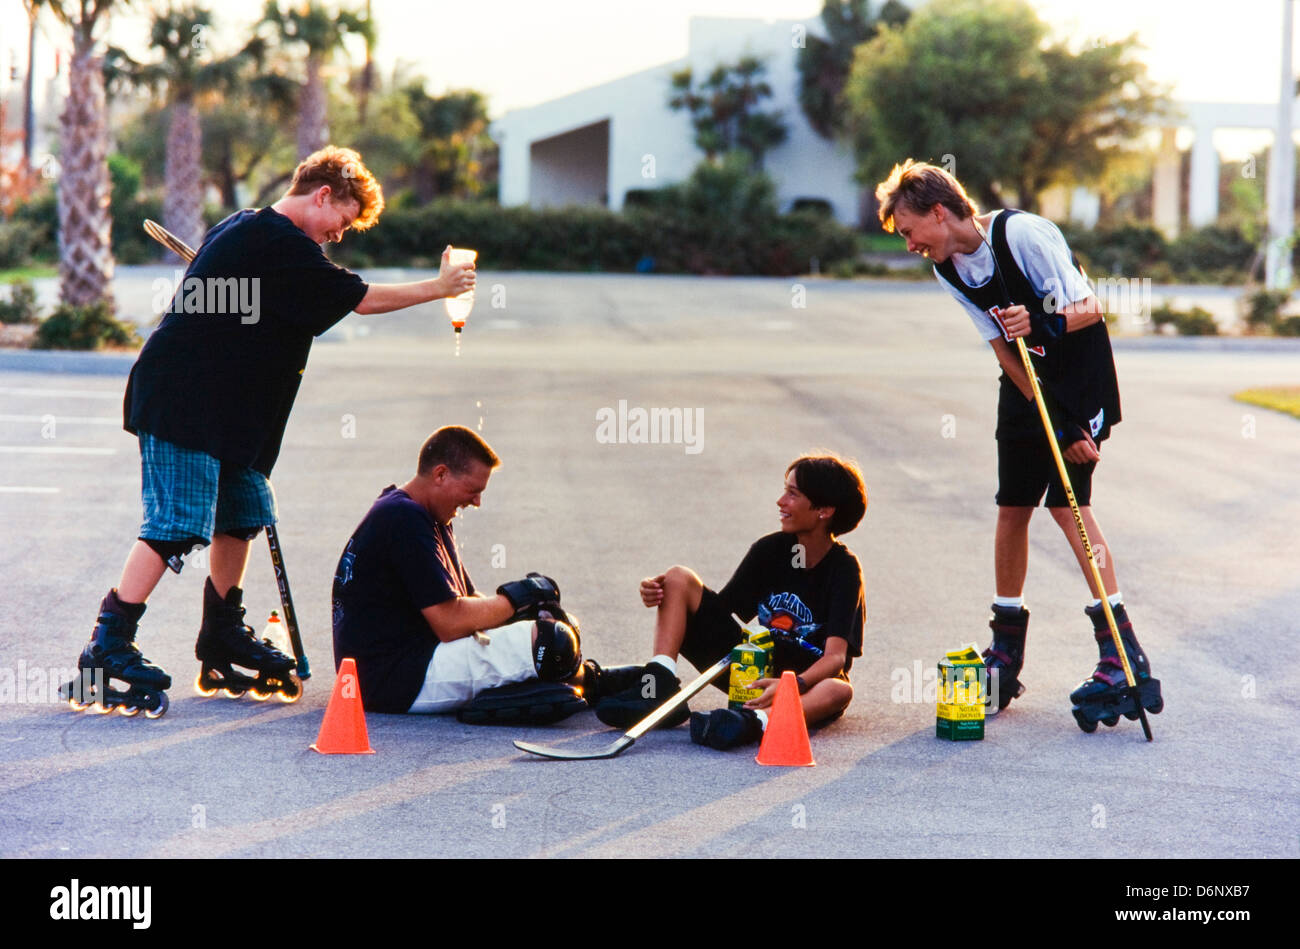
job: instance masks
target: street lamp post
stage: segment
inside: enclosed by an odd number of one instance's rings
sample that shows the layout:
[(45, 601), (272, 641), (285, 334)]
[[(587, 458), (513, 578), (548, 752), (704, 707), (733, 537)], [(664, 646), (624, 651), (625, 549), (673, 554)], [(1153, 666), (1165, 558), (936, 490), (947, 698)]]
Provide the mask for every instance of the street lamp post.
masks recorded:
[(1292, 235), (1294, 228), (1295, 173), (1295, 150), (1292, 135), (1292, 109), (1296, 94), (1296, 83), (1292, 64), (1293, 0), (1282, 0), (1283, 11), (1281, 79), (1276, 130), (1269, 166), (1270, 178), (1269, 234), (1266, 262), (1266, 284), (1272, 290), (1289, 290), (1292, 282)]

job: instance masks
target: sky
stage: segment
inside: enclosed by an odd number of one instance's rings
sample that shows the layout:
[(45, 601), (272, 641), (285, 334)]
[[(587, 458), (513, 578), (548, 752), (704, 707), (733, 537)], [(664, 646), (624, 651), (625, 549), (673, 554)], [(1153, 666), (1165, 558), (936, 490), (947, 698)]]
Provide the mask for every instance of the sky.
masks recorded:
[[(398, 60), (426, 78), (431, 94), (468, 86), (487, 93), (492, 115), (541, 102), (681, 57), (686, 51), (689, 18), (693, 15), (795, 19), (816, 17), (822, 0), (461, 0), (371, 0), (379, 37), (376, 56), (385, 72)], [(1280, 38), (1282, 0), (1237, 0), (1232, 4), (1170, 0), (1030, 0), (1058, 37), (1115, 39), (1138, 33), (1151, 76), (1170, 85), (1175, 98), (1196, 101), (1276, 102), (1280, 82)], [(0, 91), (8, 80), (11, 64), (25, 70), (26, 19), (19, 0), (0, 0)], [(118, 45), (140, 48), (147, 38), (148, 0), (137, 0), (113, 19), (111, 37)], [(232, 36), (259, 17), (264, 0), (208, 0)]]

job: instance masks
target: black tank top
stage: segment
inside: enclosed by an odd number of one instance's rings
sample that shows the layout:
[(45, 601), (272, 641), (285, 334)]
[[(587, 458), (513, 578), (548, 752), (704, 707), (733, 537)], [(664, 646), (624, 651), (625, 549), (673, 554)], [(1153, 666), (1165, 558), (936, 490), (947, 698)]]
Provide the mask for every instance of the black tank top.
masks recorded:
[[(1077, 425), (1099, 442), (1109, 436), (1110, 428), (1121, 420), (1120, 402), (1114, 360), (1104, 319), (1084, 329), (1066, 334), (1059, 340), (1031, 348), (1031, 355), (1054, 424), (1059, 434), (1069, 422)], [(1046, 315), (1044, 300), (1018, 265), (1006, 238), (1006, 220), (1021, 211), (1007, 208), (994, 218), (990, 236), (991, 248), (1006, 286), (1006, 293), (996, 273), (980, 287), (970, 287), (958, 275), (951, 258), (935, 266), (938, 274), (982, 311), (1017, 304), (1025, 306), (1031, 314)], [(1042, 424), (1036, 408), (1003, 371), (1000, 380), (997, 439), (1031, 439), (1042, 435)], [(1084, 272), (1072, 254), (1075, 267)]]

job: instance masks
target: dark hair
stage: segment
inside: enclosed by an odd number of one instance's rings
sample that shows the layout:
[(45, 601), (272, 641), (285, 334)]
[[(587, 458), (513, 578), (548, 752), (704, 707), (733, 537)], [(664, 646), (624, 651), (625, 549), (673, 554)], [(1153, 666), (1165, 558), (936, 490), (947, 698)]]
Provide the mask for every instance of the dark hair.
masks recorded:
[(879, 206), (879, 218), (884, 230), (891, 233), (895, 231), (894, 212), (899, 203), (915, 214), (923, 215), (940, 203), (960, 219), (965, 220), (977, 212), (977, 208), (957, 179), (946, 170), (927, 163), (916, 162), (909, 158), (901, 165), (896, 164), (888, 178), (878, 184), (875, 193)]
[(831, 454), (801, 456), (787, 467), (786, 474), (794, 472), (796, 485), (814, 507), (833, 507), (834, 513), (830, 520), (829, 531), (834, 535), (848, 533), (857, 527), (864, 515), (868, 502), (864, 479), (856, 462)]
[(418, 458), (417, 473), (422, 476), (430, 474), (437, 465), (446, 465), (453, 474), (462, 475), (469, 470), (472, 462), (477, 461), (494, 469), (500, 465), (500, 459), (491, 448), (477, 433), (466, 427), (453, 425), (441, 427), (431, 434), (422, 446)]

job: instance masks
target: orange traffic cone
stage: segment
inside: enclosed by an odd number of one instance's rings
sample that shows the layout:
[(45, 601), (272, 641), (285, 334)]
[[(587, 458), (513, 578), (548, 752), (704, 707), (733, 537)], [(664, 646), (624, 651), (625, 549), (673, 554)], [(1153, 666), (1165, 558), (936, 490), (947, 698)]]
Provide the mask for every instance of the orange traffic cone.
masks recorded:
[(795, 674), (788, 670), (783, 672), (776, 696), (768, 714), (769, 719), (756, 760), (760, 764), (778, 766), (814, 766), (807, 729)]
[(309, 747), (321, 754), (375, 754), (369, 744), (358, 678), (354, 660), (350, 658), (343, 658), (316, 742)]

